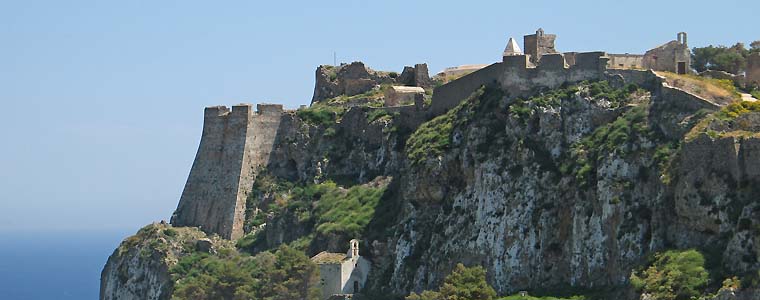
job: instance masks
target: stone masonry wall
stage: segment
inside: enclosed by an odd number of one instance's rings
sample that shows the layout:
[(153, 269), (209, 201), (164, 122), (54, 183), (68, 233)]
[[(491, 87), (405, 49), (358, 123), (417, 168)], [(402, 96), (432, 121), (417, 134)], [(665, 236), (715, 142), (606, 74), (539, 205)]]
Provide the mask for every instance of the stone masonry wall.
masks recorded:
[(254, 113), (250, 104), (233, 105), (232, 111), (223, 106), (209, 107), (205, 109), (203, 131), (200, 144), (178, 206), (170, 222), (176, 226), (197, 226), (207, 233), (214, 233), (228, 239), (236, 239), (242, 236), (246, 198), (258, 168), (267, 162), (282, 114), (282, 105), (258, 105), (259, 113)]
[(458, 104), (464, 99), (470, 95), (483, 85), (497, 83), (507, 92), (509, 97), (525, 96), (539, 88), (554, 89), (566, 83), (573, 83), (588, 80), (598, 80), (604, 78), (608, 58), (605, 57), (604, 52), (573, 53), (574, 64), (570, 66), (566, 63), (563, 54), (548, 54), (543, 56), (536, 67), (532, 65), (529, 55), (506, 56), (503, 63), (496, 63), (441, 86), (435, 89), (429, 114), (433, 116), (439, 115)]

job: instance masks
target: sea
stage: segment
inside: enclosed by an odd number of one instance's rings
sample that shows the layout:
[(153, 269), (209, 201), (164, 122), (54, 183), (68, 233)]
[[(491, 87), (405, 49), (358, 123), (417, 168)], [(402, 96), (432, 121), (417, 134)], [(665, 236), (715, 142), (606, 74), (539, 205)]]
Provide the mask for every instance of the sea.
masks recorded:
[(7, 232), (0, 231), (0, 300), (42, 300), (75, 299), (79, 300), (98, 299), (99, 293), (100, 273), (108, 257), (124, 238), (134, 233), (135, 230), (111, 230), (107, 231), (52, 231), (27, 233)]

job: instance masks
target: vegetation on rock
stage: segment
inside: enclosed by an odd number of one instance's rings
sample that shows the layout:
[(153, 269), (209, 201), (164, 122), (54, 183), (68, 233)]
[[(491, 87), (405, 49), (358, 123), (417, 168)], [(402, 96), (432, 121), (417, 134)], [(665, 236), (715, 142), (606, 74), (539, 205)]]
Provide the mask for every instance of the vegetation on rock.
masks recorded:
[[(331, 181), (315, 184), (299, 185), (265, 176), (261, 176), (256, 181), (252, 192), (249, 198), (249, 205), (256, 206), (255, 202), (269, 203), (266, 208), (256, 213), (248, 221), (253, 227), (265, 223), (264, 216), (268, 215), (273, 218), (287, 216), (295, 219), (298, 223), (307, 224), (317, 236), (325, 236), (330, 235), (343, 237), (347, 240), (353, 238), (360, 238), (375, 211), (377, 205), (386, 188), (387, 180), (381, 180), (375, 185), (357, 185), (347, 188), (342, 187)], [(250, 248), (256, 241), (255, 235), (250, 235), (239, 241), (238, 246), (245, 249)], [(310, 244), (315, 235), (306, 235), (304, 240), (296, 240), (301, 249)]]
[(704, 118), (695, 125), (685, 137), (687, 141), (692, 140), (701, 134), (706, 134), (712, 138), (717, 138), (728, 135), (739, 136), (755, 136), (759, 133), (752, 128), (748, 128), (750, 124), (745, 124), (745, 122), (740, 122), (736, 121), (742, 116), (749, 113), (760, 113), (760, 102), (743, 101), (730, 104), (724, 107), (720, 110)]
[(445, 151), (449, 149), (452, 142), (452, 136), (455, 128), (469, 123), (478, 112), (483, 110), (483, 104), (487, 104), (491, 108), (501, 100), (503, 96), (503, 92), (498, 88), (483, 86), (461, 102), (461, 103), (444, 114), (422, 124), (408, 139), (406, 143), (406, 154), (412, 165), (417, 165), (429, 158), (441, 156)]
[(573, 296), (568, 298), (548, 296), (529, 296), (531, 295), (522, 296), (518, 294), (519, 295), (513, 295), (500, 298), (498, 299), (501, 300), (584, 300), (587, 298), (583, 296)]
[(345, 112), (345, 108), (340, 106), (317, 103), (315, 103), (310, 107), (300, 109), (296, 111), (297, 116), (305, 122), (317, 126), (329, 127), (336, 123), (342, 116)]
[(479, 266), (473, 267), (466, 267), (459, 262), (445, 279), (443, 284), (438, 291), (424, 291), (420, 294), (412, 293), (405, 298), (408, 300), (490, 300), (496, 298), (496, 293), (492, 287), (486, 282), (486, 270)]
[(741, 100), (741, 96), (734, 84), (731, 80), (710, 78), (693, 75), (685, 75), (668, 72), (655, 72), (659, 75), (665, 77), (667, 84), (671, 86), (676, 87), (697, 95), (703, 98), (719, 104), (727, 104)]
[(760, 89), (756, 89), (752, 91), (751, 90), (751, 95), (756, 99), (760, 100)]
[(170, 270), (173, 279), (176, 283), (172, 299), (268, 299), (275, 300), (306, 299), (319, 299), (318, 278), (318, 267), (303, 253), (282, 244), (275, 253), (263, 252), (255, 256), (240, 254), (231, 249), (220, 249), (218, 254), (213, 255), (201, 252), (196, 252), (181, 258), (177, 264)]
[(630, 279), (633, 286), (638, 289), (650, 295), (652, 300), (684, 300), (701, 295), (703, 293), (702, 289), (707, 283), (709, 274), (705, 268), (705, 260), (702, 254), (695, 250), (670, 250), (663, 253), (656, 254), (651, 264), (645, 269), (637, 272), (633, 272)]
[(616, 153), (622, 156), (626, 155), (626, 151), (631, 151), (637, 149), (637, 142), (642, 138), (650, 138), (651, 132), (647, 122), (648, 110), (648, 105), (639, 105), (629, 109), (614, 121), (599, 127), (591, 134), (585, 137), (571, 147), (572, 167), (566, 165), (562, 168), (566, 173), (571, 172), (580, 183), (585, 186), (589, 186), (594, 179), (594, 171), (599, 160), (605, 155), (611, 153)]

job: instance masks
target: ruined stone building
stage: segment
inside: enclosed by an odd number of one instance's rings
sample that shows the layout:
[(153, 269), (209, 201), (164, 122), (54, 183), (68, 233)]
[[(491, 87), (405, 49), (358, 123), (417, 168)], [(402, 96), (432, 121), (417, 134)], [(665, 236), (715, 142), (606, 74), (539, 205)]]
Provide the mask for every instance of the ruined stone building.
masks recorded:
[(649, 69), (657, 71), (666, 71), (681, 74), (685, 74), (690, 72), (691, 60), (691, 53), (687, 43), (687, 35), (684, 31), (677, 34), (677, 39), (655, 48), (647, 51), (644, 55), (636, 54), (607, 54), (610, 59), (608, 67), (612, 69)]
[(350, 295), (360, 293), (363, 287), (370, 269), (370, 262), (359, 255), (359, 241), (354, 239), (349, 242), (349, 248), (347, 253), (332, 253), (324, 251), (311, 258), (313, 262), (319, 265), (320, 273), (320, 286), (322, 293), (322, 299), (327, 299), (334, 295)]
[(399, 86), (392, 86), (384, 92), (384, 106), (389, 107), (403, 105), (414, 105), (416, 101), (421, 101), (425, 94), (425, 90), (421, 87)]
[(548, 54), (553, 54), (558, 52), (555, 47), (556, 34), (545, 34), (543, 29), (539, 28), (535, 34), (527, 35), (524, 36), (524, 45), (525, 54), (530, 55), (530, 61), (533, 63), (537, 63), (541, 59), (543, 55)]

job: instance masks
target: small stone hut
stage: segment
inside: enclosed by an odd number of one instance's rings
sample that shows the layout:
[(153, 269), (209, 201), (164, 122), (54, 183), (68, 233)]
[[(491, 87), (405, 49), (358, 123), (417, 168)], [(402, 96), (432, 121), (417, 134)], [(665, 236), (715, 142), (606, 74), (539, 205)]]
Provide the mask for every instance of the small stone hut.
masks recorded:
[(359, 241), (354, 239), (349, 242), (349, 250), (345, 253), (333, 253), (322, 251), (310, 259), (320, 267), (320, 277), (321, 299), (328, 299), (335, 295), (351, 295), (359, 293), (363, 288), (370, 269), (370, 265), (369, 261), (359, 255)]
[(415, 104), (415, 99), (424, 97), (425, 93), (424, 89), (420, 87), (398, 86), (392, 86), (386, 90), (384, 94), (384, 105), (387, 107), (391, 107), (405, 105), (411, 105)]

